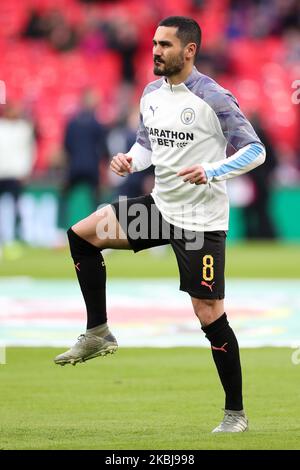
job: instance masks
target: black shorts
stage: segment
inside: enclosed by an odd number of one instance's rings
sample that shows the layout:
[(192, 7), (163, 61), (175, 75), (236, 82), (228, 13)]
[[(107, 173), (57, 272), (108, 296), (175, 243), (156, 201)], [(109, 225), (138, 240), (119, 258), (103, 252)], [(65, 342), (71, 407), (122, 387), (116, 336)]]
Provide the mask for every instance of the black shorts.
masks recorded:
[(226, 231), (193, 232), (184, 230), (169, 223), (163, 218), (151, 196), (147, 195), (138, 198), (122, 199), (112, 204), (119, 222), (128, 239), (130, 245), (135, 253), (145, 249), (170, 244), (176, 256), (180, 275), (180, 290), (187, 292), (193, 297), (203, 299), (224, 299), (225, 244), (226, 238)]

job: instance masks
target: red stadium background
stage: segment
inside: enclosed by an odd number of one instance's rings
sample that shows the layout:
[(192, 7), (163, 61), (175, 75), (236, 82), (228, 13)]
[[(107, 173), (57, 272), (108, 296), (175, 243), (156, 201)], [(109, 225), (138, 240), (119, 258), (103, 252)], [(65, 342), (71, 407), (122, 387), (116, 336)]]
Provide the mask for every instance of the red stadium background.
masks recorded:
[[(88, 87), (96, 89), (101, 97), (98, 113), (100, 119), (110, 129), (128, 117), (128, 110), (136, 109), (144, 85), (154, 78), (152, 72), (152, 38), (157, 24), (162, 17), (175, 14), (192, 16), (198, 21), (203, 32), (202, 49), (197, 65), (200, 71), (211, 76), (235, 94), (243, 111), (251, 119), (259, 120), (259, 125), (272, 144), (275, 161), (271, 169), (271, 186), (299, 187), (300, 178), (299, 165), (300, 94), (299, 90), (300, 64), (300, 9), (298, 1), (266, 0), (255, 1), (223, 0), (125, 0), (121, 1), (63, 0), (11, 0), (0, 2), (0, 79), (6, 86), (7, 102), (21, 105), (23, 114), (34, 123), (37, 139), (37, 151), (31, 181), (38, 179), (46, 180), (59, 178), (56, 170), (63, 165), (60, 160), (65, 123), (77, 108), (82, 91)], [(291, 236), (294, 240), (300, 236), (300, 229), (295, 228)], [(299, 191), (295, 197), (299, 200)]]

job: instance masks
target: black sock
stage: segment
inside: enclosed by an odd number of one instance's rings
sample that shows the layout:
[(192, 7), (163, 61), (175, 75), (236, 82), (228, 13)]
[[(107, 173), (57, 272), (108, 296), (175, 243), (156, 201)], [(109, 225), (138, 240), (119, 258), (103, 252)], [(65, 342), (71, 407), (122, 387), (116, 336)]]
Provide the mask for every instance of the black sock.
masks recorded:
[(101, 324), (106, 323), (107, 319), (106, 308), (106, 270), (101, 250), (83, 239), (70, 228), (67, 233), (69, 241), (71, 254), (75, 265), (75, 269), (81, 289), (85, 301), (87, 312), (87, 329), (90, 329)]
[(238, 343), (236, 337), (227, 320), (226, 312), (222, 316), (212, 323), (207, 326), (202, 328), (211, 344), (212, 353), (215, 364), (226, 395), (225, 402), (225, 409), (234, 410), (238, 411), (243, 409), (242, 388), (242, 377)]

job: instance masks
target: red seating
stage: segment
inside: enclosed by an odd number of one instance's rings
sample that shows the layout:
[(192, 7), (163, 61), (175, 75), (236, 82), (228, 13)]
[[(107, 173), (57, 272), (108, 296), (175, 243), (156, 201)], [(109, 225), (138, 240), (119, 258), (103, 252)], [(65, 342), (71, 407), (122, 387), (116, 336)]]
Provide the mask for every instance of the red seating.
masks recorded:
[(291, 97), (293, 90), (290, 85), (299, 78), (300, 65), (286, 61), (286, 52), (284, 43), (281, 38), (269, 38), (257, 40), (242, 38), (230, 41), (224, 39), (228, 21), (229, 0), (212, 0), (203, 3), (202, 8), (196, 8), (192, 1), (180, 0), (152, 0), (124, 0), (117, 2), (106, 2), (93, 5), (85, 5), (77, 0), (10, 0), (0, 2), (0, 79), (5, 81), (8, 99), (23, 101), (27, 107), (31, 107), (39, 128), (40, 140), (38, 168), (47, 167), (47, 159), (53, 148), (60, 144), (66, 118), (75, 110), (82, 88), (89, 86), (96, 87), (102, 96), (101, 111), (108, 121), (117, 114), (114, 98), (121, 80), (121, 63), (119, 55), (109, 50), (89, 57), (79, 48), (71, 52), (57, 53), (46, 42), (20, 39), (30, 9), (35, 8), (42, 13), (57, 8), (61, 10), (67, 22), (73, 25), (82, 25), (87, 11), (94, 18), (106, 20), (122, 16), (135, 23), (139, 39), (139, 49), (135, 57), (136, 77), (136, 99), (138, 100), (145, 84), (154, 79), (151, 48), (151, 41), (157, 23), (161, 16), (176, 14), (190, 15), (200, 22), (203, 32), (203, 48), (214, 48), (217, 44), (222, 46), (225, 40), (224, 50), (228, 52), (232, 66), (229, 74), (218, 77), (217, 80), (236, 95), (245, 114), (259, 111), (274, 142), (280, 144), (284, 143), (296, 148), (298, 144), (299, 114), (298, 109), (292, 102)]

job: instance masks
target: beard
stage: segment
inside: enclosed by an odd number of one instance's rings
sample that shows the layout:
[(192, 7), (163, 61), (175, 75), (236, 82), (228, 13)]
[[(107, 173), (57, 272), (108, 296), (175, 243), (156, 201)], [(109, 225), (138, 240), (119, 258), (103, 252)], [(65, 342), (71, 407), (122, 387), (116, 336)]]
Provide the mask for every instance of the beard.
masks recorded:
[(173, 75), (175, 75), (181, 72), (184, 67), (184, 59), (183, 50), (179, 55), (169, 58), (168, 61), (160, 62), (160, 60), (158, 57), (159, 64), (160, 65), (158, 65), (154, 63), (153, 73), (158, 76), (164, 76), (169, 77)]

